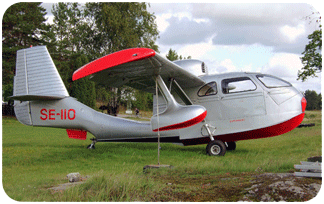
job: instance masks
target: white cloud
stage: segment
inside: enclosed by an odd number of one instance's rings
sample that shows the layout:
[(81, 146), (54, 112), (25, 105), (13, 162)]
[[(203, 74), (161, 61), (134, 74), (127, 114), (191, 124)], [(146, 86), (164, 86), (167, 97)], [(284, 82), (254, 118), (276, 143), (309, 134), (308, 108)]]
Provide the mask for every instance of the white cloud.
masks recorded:
[(295, 27), (287, 25), (284, 26), (280, 28), (281, 33), (287, 38), (289, 44), (290, 43), (294, 43), (298, 37), (305, 34), (306, 30), (305, 29), (305, 25), (303, 24), (299, 24)]
[[(309, 15), (315, 10), (309, 4), (229, 4), (194, 3), (190, 4), (152, 4), (150, 10), (156, 13), (156, 15), (163, 19), (158, 19), (162, 24), (157, 26), (161, 32), (159, 44), (171, 45), (176, 44), (186, 44), (203, 42), (211, 36), (215, 36), (212, 42), (216, 45), (252, 45), (257, 43), (266, 46), (272, 46), (275, 52), (279, 52), (302, 53), (307, 42), (307, 36), (314, 31), (315, 25), (308, 23), (305, 17)], [(163, 18), (162, 13), (170, 13), (172, 17)]]
[(209, 29), (212, 25), (210, 22), (206, 21), (200, 21), (198, 22), (194, 20), (190, 17), (180, 14), (182, 15), (176, 16), (178, 15), (172, 15), (172, 17), (166, 20), (170, 25), (165, 29), (163, 33), (160, 34), (160, 36), (159, 43), (167, 45), (182, 44), (190, 44), (203, 42), (205, 41), (213, 35), (213, 32)]
[(178, 51), (177, 49), (178, 54), (183, 56), (185, 57), (190, 56), (194, 59), (200, 59), (209, 52), (216, 48), (215, 47), (212, 43), (211, 38), (212, 40), (212, 37), (208, 39), (207, 42), (197, 43), (193, 44), (189, 44), (182, 46), (181, 45)]
[(160, 32), (160, 34), (164, 32), (170, 24), (167, 20), (168, 19), (172, 17), (172, 14), (170, 13), (166, 13), (161, 15), (156, 15), (156, 22), (158, 29)]
[(226, 68), (226, 71), (229, 72), (233, 72), (238, 71), (237, 68), (233, 63), (231, 59), (226, 59), (221, 62), (220, 63), (220, 67), (222, 67)]
[(295, 87), (299, 90), (304, 92), (308, 89), (310, 90), (314, 90), (318, 93), (321, 93), (321, 73), (317, 75), (320, 77), (314, 78), (310, 78), (305, 82), (298, 81), (297, 78), (298, 71), (299, 69), (300, 71), (303, 66), (300, 59), (300, 55), (287, 53), (278, 53), (274, 55), (264, 67), (262, 67), (260, 71), (263, 73), (270, 74), (278, 77), (290, 82)]
[(302, 66), (301, 60), (300, 59), (300, 55), (295, 54), (283, 53), (276, 53), (269, 61), (267, 65), (261, 70), (264, 73), (271, 74), (282, 78), (283, 77), (294, 77), (296, 80), (297, 76), (298, 70), (300, 70)]

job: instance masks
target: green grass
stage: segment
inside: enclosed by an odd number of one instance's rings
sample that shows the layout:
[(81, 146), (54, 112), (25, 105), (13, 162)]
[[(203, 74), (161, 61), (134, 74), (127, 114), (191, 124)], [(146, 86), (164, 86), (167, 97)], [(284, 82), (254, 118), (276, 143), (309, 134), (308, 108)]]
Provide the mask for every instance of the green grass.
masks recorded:
[[(15, 200), (22, 201), (134, 201), (138, 200), (147, 201), (154, 201), (155, 195), (161, 194), (165, 185), (164, 177), (205, 180), (205, 176), (237, 175), (244, 173), (277, 172), (286, 172), (293, 171), (293, 165), (312, 156), (321, 155), (322, 147), (321, 131), (322, 123), (320, 111), (306, 112), (305, 123), (315, 123), (316, 127), (304, 128), (298, 128), (282, 136), (263, 139), (242, 141), (237, 142), (237, 149), (233, 151), (228, 151), (224, 157), (211, 157), (205, 155), (205, 145), (184, 147), (171, 144), (162, 144), (161, 157), (161, 164), (169, 164), (175, 166), (172, 170), (166, 169), (152, 170), (147, 174), (143, 174), (143, 166), (157, 163), (157, 144), (149, 143), (97, 143), (95, 151), (86, 149), (87, 145), (91, 144), (89, 140), (84, 141), (69, 139), (64, 129), (40, 128), (25, 126), (19, 123), (15, 118), (2, 118), (3, 129), (2, 140), (2, 165), (3, 187), (8, 196)], [(66, 175), (72, 172), (79, 172), (83, 175), (91, 176), (85, 183), (62, 192), (54, 193), (47, 188), (67, 182)], [(181, 188), (176, 191), (187, 191)], [(88, 138), (93, 137), (88, 134)]]

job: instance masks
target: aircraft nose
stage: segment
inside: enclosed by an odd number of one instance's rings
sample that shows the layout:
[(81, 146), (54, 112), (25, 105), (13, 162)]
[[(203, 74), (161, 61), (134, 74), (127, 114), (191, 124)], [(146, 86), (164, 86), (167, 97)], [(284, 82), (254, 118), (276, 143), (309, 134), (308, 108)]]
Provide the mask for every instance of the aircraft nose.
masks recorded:
[(304, 113), (306, 109), (307, 103), (307, 101), (304, 96), (301, 101), (302, 112)]

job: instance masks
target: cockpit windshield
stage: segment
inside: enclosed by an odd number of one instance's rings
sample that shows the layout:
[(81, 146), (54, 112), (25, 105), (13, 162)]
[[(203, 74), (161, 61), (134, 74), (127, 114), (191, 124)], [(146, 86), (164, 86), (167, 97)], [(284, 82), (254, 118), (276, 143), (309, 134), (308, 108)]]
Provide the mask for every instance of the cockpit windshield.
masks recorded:
[(273, 88), (284, 87), (288, 87), (293, 86), (288, 82), (273, 76), (267, 75), (258, 75), (256, 76), (262, 83), (262, 84), (268, 88)]

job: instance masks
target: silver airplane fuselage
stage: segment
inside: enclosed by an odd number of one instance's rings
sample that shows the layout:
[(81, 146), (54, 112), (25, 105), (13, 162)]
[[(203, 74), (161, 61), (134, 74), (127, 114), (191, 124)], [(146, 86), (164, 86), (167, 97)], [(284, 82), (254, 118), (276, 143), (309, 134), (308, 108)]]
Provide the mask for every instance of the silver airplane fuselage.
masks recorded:
[[(184, 60), (171, 63), (161, 59), (169, 66), (181, 72), (189, 73), (202, 85), (189, 88), (185, 86), (179, 87), (176, 81), (171, 78), (164, 78), (158, 75), (155, 79), (159, 92), (153, 96), (153, 116), (149, 122), (140, 122), (111, 116), (97, 111), (79, 102), (74, 98), (70, 97), (45, 46), (40, 46), (17, 51), (17, 58), (16, 75), (14, 81), (14, 88), (15, 112), (18, 120), (25, 125), (52, 127), (69, 129), (68, 133), (71, 138), (85, 139), (84, 135), (85, 131), (92, 133), (96, 142), (156, 142), (159, 133), (163, 142), (179, 143), (185, 145), (204, 144), (216, 140), (226, 143), (242, 140), (262, 138), (280, 135), (292, 130), (300, 124), (304, 117), (306, 105), (306, 101), (302, 94), (288, 82), (274, 76), (258, 73), (239, 72), (210, 75), (204, 63), (198, 60)], [(179, 77), (183, 84), (184, 78)], [(140, 68), (145, 65), (138, 64)], [(157, 56), (157, 60), (162, 60)]]

